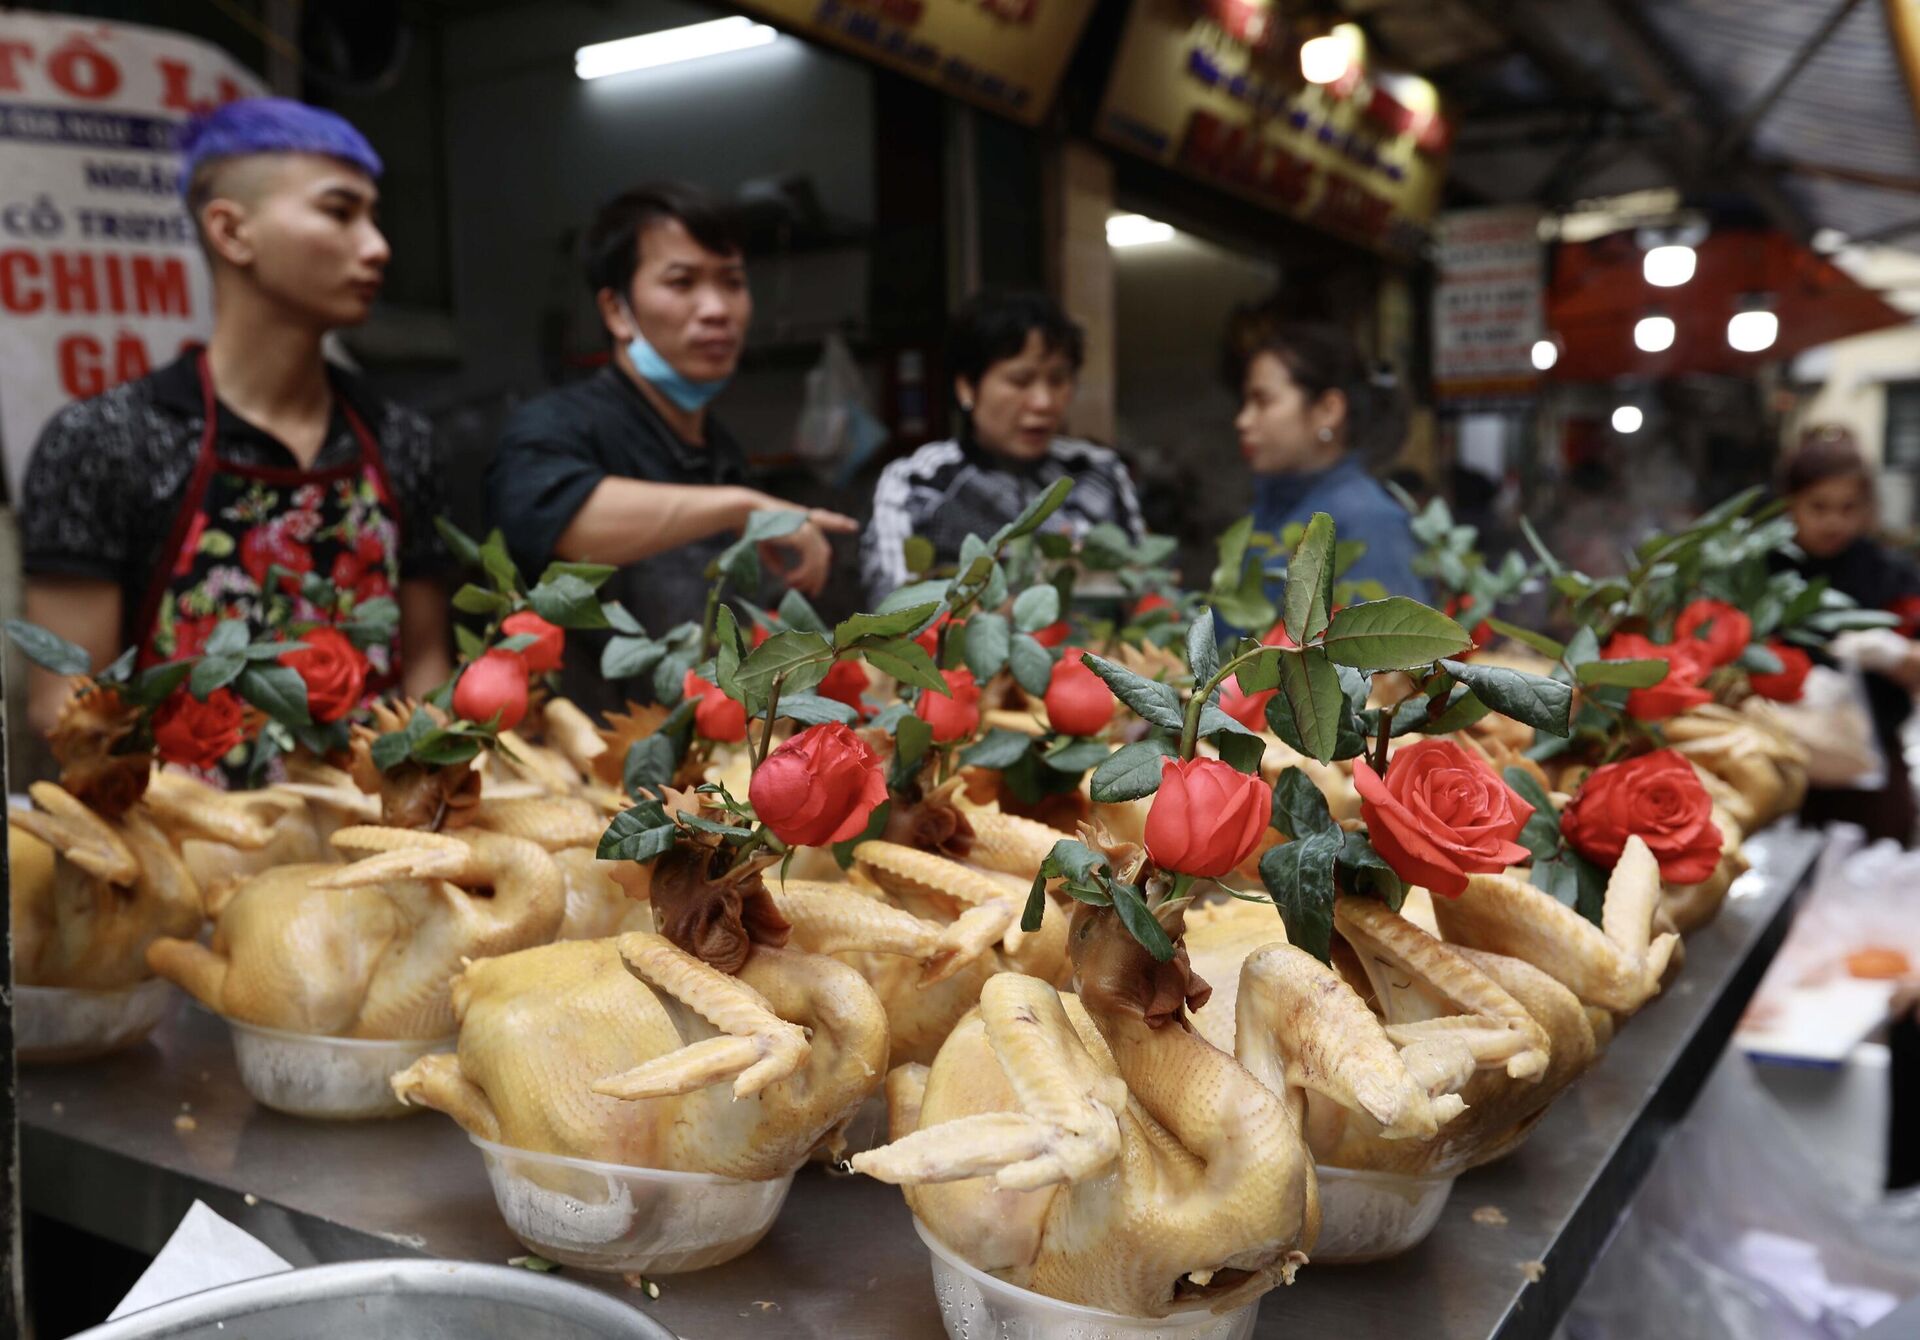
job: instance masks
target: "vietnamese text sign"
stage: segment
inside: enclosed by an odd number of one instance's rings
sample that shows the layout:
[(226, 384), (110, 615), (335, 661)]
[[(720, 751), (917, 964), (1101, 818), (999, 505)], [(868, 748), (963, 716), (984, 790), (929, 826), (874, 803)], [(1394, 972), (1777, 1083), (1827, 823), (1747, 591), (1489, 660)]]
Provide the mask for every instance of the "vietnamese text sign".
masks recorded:
[(196, 39), (148, 27), (12, 11), (0, 12), (0, 430), (9, 496), (18, 501), (27, 457), (43, 424), (63, 404), (144, 374), (211, 330), (211, 296), (204, 263), (180, 197), (175, 139), (180, 124), (197, 109), (262, 91), (254, 77), (223, 52)]
[(1362, 62), (1336, 84), (1300, 86), (1295, 58), (1269, 12), (1240, 0), (1135, 0), (1097, 122), (1099, 135), (1113, 144), (1199, 177), (1328, 231), (1376, 249), (1408, 255), (1417, 249), (1438, 202), (1449, 132), (1430, 84), (1417, 78), (1370, 69)]
[(742, 0), (744, 8), (759, 12), (796, 31), (836, 45), (1014, 119), (1036, 125), (1046, 113), (1094, 0)]
[(1539, 376), (1531, 362), (1533, 345), (1541, 338), (1544, 295), (1543, 255), (1539, 239), (1540, 210), (1528, 206), (1450, 212), (1440, 217), (1435, 229), (1437, 280), (1433, 302), (1433, 375), (1437, 394), (1452, 397), (1510, 394), (1530, 390)]

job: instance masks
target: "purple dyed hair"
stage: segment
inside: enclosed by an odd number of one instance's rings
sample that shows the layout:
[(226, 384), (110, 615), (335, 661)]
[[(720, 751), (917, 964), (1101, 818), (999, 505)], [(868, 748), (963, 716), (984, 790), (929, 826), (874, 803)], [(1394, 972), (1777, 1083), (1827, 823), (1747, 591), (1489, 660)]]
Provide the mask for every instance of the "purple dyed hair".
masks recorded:
[(378, 178), (383, 170), (381, 160), (364, 136), (346, 120), (331, 112), (289, 99), (268, 97), (236, 100), (193, 118), (183, 130), (179, 143), (184, 157), (183, 194), (188, 193), (203, 167), (218, 159), (261, 153), (310, 153), (333, 157)]

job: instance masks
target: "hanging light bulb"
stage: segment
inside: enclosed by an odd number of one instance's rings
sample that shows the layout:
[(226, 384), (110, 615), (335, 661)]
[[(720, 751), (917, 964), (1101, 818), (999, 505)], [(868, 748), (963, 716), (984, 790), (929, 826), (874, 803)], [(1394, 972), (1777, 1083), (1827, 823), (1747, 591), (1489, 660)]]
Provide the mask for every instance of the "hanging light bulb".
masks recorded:
[(1339, 82), (1358, 61), (1359, 29), (1353, 24), (1340, 24), (1324, 35), (1311, 38), (1302, 43), (1300, 50), (1300, 65), (1303, 78), (1311, 84), (1325, 85)]
[(1686, 284), (1694, 275), (1697, 263), (1697, 254), (1692, 246), (1670, 244), (1653, 247), (1645, 253), (1643, 260), (1643, 274), (1647, 283), (1660, 287), (1676, 287)]
[(1614, 430), (1622, 434), (1631, 434), (1640, 430), (1644, 419), (1643, 412), (1636, 406), (1629, 404), (1616, 407), (1611, 415), (1611, 423)]
[(1730, 317), (1727, 327), (1727, 341), (1735, 351), (1745, 353), (1760, 353), (1773, 346), (1778, 337), (1779, 323), (1777, 315), (1771, 308), (1770, 300), (1765, 297), (1750, 297), (1742, 301), (1742, 308)]
[(1675, 340), (1676, 328), (1674, 321), (1665, 315), (1655, 314), (1641, 318), (1636, 324), (1634, 330), (1634, 339), (1636, 347), (1643, 352), (1652, 353), (1664, 352), (1672, 346)]
[(1538, 371), (1543, 372), (1549, 371), (1558, 363), (1559, 349), (1556, 341), (1552, 339), (1539, 339), (1532, 345), (1530, 353), (1532, 366)]

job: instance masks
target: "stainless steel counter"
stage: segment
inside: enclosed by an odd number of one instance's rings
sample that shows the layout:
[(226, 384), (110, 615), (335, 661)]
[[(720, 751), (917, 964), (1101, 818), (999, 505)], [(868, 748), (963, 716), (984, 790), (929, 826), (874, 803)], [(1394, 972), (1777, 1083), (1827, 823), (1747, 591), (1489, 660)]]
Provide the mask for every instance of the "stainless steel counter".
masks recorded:
[[(364, 1125), (307, 1122), (259, 1109), (240, 1090), (223, 1024), (197, 1009), (183, 1008), (147, 1045), (91, 1065), (23, 1071), (20, 1095), (25, 1196), (29, 1208), (145, 1252), (155, 1252), (196, 1197), (299, 1264), (410, 1254), (499, 1263), (524, 1253), (497, 1217), (478, 1153), (449, 1119), (433, 1113)], [(1755, 864), (1715, 922), (1688, 940), (1686, 965), (1674, 988), (1628, 1024), (1602, 1063), (1559, 1100), (1516, 1156), (1462, 1177), (1436, 1231), (1418, 1250), (1375, 1266), (1309, 1268), (1264, 1301), (1257, 1335), (1448, 1340), (1549, 1336), (1644, 1176), (1665, 1134), (1686, 1112), (1786, 930), (1791, 898), (1820, 848), (1817, 835), (1781, 828), (1748, 843)], [(650, 1301), (620, 1281), (568, 1273), (634, 1301), (688, 1340), (741, 1336), (937, 1339), (941, 1334), (926, 1257), (897, 1189), (812, 1168), (803, 1171), (769, 1237), (743, 1259), (700, 1273), (662, 1278), (660, 1299)]]

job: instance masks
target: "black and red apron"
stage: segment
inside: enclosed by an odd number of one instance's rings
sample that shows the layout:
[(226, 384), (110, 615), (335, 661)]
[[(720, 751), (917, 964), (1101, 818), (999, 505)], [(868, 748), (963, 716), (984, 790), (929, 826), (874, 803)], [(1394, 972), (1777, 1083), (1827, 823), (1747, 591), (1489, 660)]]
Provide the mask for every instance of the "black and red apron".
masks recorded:
[[(355, 603), (396, 593), (399, 581), (400, 511), (384, 468), (376, 438), (345, 399), (338, 401), (359, 445), (358, 459), (340, 466), (312, 470), (243, 464), (219, 458), (217, 447), (218, 406), (204, 350), (197, 361), (206, 421), (194, 468), (134, 628), (141, 666), (198, 653), (220, 620), (244, 617), (258, 634), (292, 624), (332, 623), (345, 612), (314, 607), (300, 592), (299, 576), (280, 576), (278, 592), (267, 592), (268, 571), (276, 564), (291, 574), (318, 573)], [(394, 643), (368, 648), (367, 695), (376, 697), (399, 682), (401, 667), (397, 634)]]

